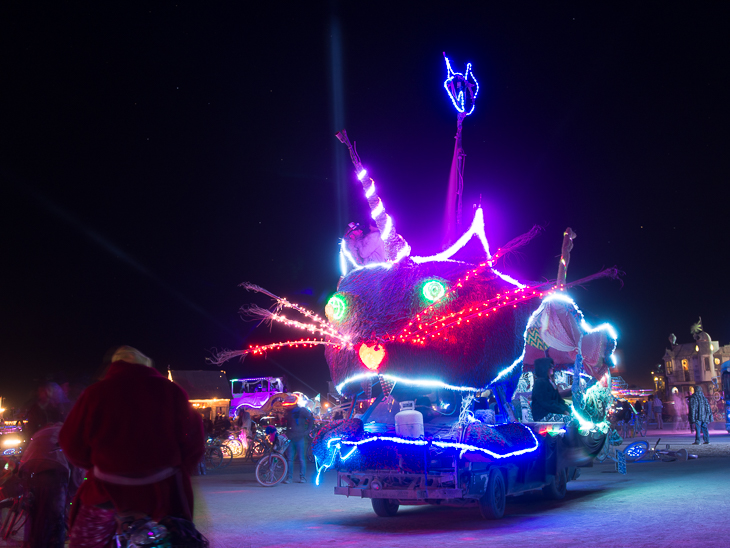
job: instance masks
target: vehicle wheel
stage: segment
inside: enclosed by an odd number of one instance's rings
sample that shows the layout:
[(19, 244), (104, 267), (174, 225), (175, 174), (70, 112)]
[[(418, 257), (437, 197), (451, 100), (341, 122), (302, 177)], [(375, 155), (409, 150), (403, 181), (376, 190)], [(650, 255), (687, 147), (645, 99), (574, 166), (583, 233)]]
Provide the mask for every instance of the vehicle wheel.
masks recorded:
[(628, 445), (624, 451), (626, 458), (626, 462), (633, 462), (639, 459), (649, 450), (649, 446), (648, 442), (642, 440), (634, 442)]
[(281, 455), (277, 453), (273, 453), (259, 460), (255, 472), (257, 481), (262, 485), (267, 487), (276, 485), (286, 477), (288, 467), (286, 459)]
[(220, 447), (221, 453), (222, 451), (223, 459), (222, 466), (227, 466), (232, 462), (233, 458), (233, 452), (230, 447), (226, 446), (227, 445), (223, 445)]
[(399, 508), (399, 504), (397, 500), (389, 499), (373, 498), (371, 501), (373, 509), (376, 514), (381, 517), (393, 517), (396, 515)]
[(220, 448), (216, 447), (211, 447), (206, 450), (205, 459), (205, 465), (207, 470), (212, 470), (220, 467), (222, 463), (223, 459), (223, 454)]
[(560, 469), (554, 477), (551, 483), (542, 488), (542, 492), (546, 498), (554, 500), (559, 500), (565, 497), (567, 490), (567, 474), (565, 469)]
[(493, 469), (489, 474), (486, 491), (479, 501), (479, 505), (482, 515), (486, 519), (499, 519), (503, 517), (506, 505), (506, 488), (503, 475), (498, 469)]

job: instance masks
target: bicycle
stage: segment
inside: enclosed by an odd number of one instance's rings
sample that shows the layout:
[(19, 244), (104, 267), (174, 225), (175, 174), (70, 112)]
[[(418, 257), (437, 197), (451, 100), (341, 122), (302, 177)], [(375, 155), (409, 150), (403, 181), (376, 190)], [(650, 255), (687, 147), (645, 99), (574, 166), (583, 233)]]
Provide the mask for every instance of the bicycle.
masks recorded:
[(5, 458), (4, 472), (2, 480), (2, 486), (0, 490), (2, 494), (2, 500), (0, 500), (0, 509), (8, 509), (0, 527), (0, 539), (5, 540), (17, 534), (25, 524), (27, 517), (27, 495), (22, 481), (19, 476), (19, 461), (15, 458)]
[(259, 461), (256, 467), (255, 475), (258, 482), (263, 486), (268, 487), (276, 485), (286, 478), (288, 470), (288, 464), (283, 455), (290, 442), (284, 434), (278, 434), (273, 427), (268, 427), (274, 430), (264, 437), (265, 453)]
[(223, 441), (222, 444), (230, 449), (230, 450), (235, 458), (243, 454), (244, 450), (243, 445), (239, 438), (233, 434), (231, 434), (228, 439)]
[(636, 414), (634, 421), (634, 429), (636, 434), (640, 437), (647, 437), (647, 422), (646, 422), (643, 414)]
[(206, 441), (205, 458), (205, 466), (207, 470), (212, 470), (229, 465), (233, 458), (233, 453), (229, 447), (222, 444), (220, 440), (216, 438), (210, 438)]
[(244, 459), (252, 461), (255, 459), (260, 459), (265, 452), (266, 448), (264, 441), (264, 434), (261, 430), (257, 430), (253, 438), (254, 439), (249, 440), (248, 447), (245, 454)]

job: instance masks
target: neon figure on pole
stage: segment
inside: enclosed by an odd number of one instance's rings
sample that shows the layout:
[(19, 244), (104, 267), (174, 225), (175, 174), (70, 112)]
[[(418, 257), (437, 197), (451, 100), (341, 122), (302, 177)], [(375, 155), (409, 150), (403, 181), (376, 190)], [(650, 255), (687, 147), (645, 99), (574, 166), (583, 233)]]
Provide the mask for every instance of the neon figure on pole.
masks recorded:
[(471, 66), (469, 62), (464, 73), (453, 72), (449, 59), (444, 55), (448, 75), (443, 85), (457, 112), (457, 132), (455, 138), (455, 146), (449, 178), (445, 216), (444, 247), (448, 247), (456, 239), (456, 234), (461, 232), (462, 213), (463, 177), (465, 154), (462, 147), (462, 126), (464, 118), (474, 112), (475, 102), (479, 89), (479, 85), (471, 70)]

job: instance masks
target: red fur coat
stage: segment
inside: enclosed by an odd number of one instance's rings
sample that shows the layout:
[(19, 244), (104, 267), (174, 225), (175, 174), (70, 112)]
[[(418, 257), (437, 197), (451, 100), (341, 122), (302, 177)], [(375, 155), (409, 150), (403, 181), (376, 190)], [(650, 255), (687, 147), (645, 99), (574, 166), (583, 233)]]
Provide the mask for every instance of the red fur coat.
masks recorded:
[[(59, 443), (69, 461), (75, 465), (88, 470), (87, 477), (78, 492), (74, 506), (112, 504), (119, 512), (132, 511), (143, 512), (156, 519), (171, 515), (192, 519), (193, 496), (189, 474), (202, 457), (204, 450), (204, 437), (201, 417), (191, 406), (185, 392), (151, 367), (119, 361), (112, 364), (104, 379), (86, 389), (72, 409), (60, 433)], [(177, 468), (180, 472), (153, 484), (129, 486), (103, 482), (94, 476), (94, 466), (106, 474), (135, 478), (149, 476), (170, 467)], [(179, 496), (182, 488), (186, 497)]]

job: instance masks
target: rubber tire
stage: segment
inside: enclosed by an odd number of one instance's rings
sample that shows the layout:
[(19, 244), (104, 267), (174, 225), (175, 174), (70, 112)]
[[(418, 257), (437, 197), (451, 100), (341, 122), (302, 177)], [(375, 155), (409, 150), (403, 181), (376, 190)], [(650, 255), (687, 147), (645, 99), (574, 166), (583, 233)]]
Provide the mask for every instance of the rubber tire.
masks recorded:
[(375, 498), (370, 500), (374, 511), (379, 517), (394, 517), (397, 513), (400, 505), (397, 500), (389, 499)]
[(263, 486), (268, 487), (274, 486), (286, 478), (288, 470), (288, 465), (286, 459), (280, 454), (276, 453), (272, 453), (259, 460), (255, 473), (257, 481)]
[(543, 495), (547, 498), (553, 500), (560, 500), (565, 497), (567, 490), (567, 473), (565, 469), (561, 469), (556, 474), (550, 484), (547, 485), (542, 488)]
[(223, 467), (228, 466), (232, 462), (233, 458), (233, 452), (231, 448), (223, 444), (220, 448), (223, 456), (223, 460), (222, 465)]
[(492, 469), (489, 474), (486, 491), (479, 501), (479, 505), (482, 516), (486, 519), (494, 520), (502, 518), (504, 514), (506, 505), (506, 487), (503, 475), (498, 469)]
[(206, 450), (205, 459), (205, 466), (207, 470), (213, 470), (218, 468), (221, 466), (223, 459), (223, 454), (220, 448), (216, 447), (210, 447)]

